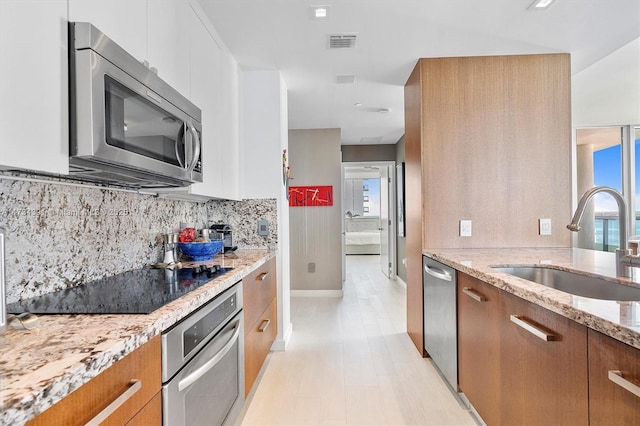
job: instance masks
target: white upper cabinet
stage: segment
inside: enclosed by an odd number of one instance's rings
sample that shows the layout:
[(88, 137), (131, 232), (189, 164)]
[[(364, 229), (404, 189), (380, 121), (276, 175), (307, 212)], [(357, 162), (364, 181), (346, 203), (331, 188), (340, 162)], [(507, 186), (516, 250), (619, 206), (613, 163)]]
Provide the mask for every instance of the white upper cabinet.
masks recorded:
[(241, 159), (240, 164), (240, 190), (242, 198), (277, 198), (281, 197), (283, 185), (282, 172), (282, 150), (288, 148), (287, 95), (287, 89), (279, 70), (246, 70), (241, 72), (241, 124), (242, 142), (240, 146)]
[(92, 24), (137, 59), (141, 61), (148, 60), (147, 39), (147, 0), (69, 0), (69, 20), (73, 22), (88, 22)]
[(222, 53), (222, 110), (221, 121), (222, 157), (225, 160), (221, 162), (223, 177), (223, 198), (230, 199), (240, 199), (239, 177), (239, 86), (238, 65), (234, 57), (225, 49)]
[(84, 21), (92, 24), (141, 62), (147, 61), (150, 68), (155, 68), (161, 78), (183, 95), (188, 96), (190, 91), (189, 68), (189, 33), (191, 9), (188, 0), (69, 0), (69, 21)]
[(158, 75), (180, 93), (188, 97), (190, 93), (190, 75), (189, 71), (190, 65), (190, 29), (192, 11), (187, 0), (149, 0), (148, 5), (148, 60), (151, 67), (155, 67), (158, 71)]
[(215, 30), (204, 16), (204, 12), (196, 4), (192, 3), (189, 28), (190, 38), (188, 43), (190, 55), (189, 64), (190, 100), (202, 110), (202, 140), (203, 182), (194, 184), (187, 188), (161, 191), (162, 197), (203, 201), (213, 198), (232, 199), (239, 199), (239, 95), (238, 64), (225, 46), (220, 42)]
[(0, 168), (17, 168), (52, 173), (68, 173), (68, 90), (67, 0), (0, 0)]
[(192, 193), (205, 196), (222, 197), (223, 175), (222, 163), (225, 159), (222, 155), (221, 124), (222, 98), (221, 87), (222, 83), (221, 74), (221, 49), (202, 23), (197, 15), (193, 12), (192, 16), (190, 49), (191, 53), (191, 101), (202, 109), (202, 148), (203, 182), (191, 186)]
[(0, 169), (20, 169), (67, 175), (69, 166), (68, 35), (68, 22), (90, 22), (139, 61), (149, 61), (149, 66), (157, 69), (159, 76), (202, 110), (202, 149), (204, 182), (175, 191), (189, 199), (203, 200), (214, 198), (239, 199), (239, 108), (238, 65), (195, 0), (0, 0)]

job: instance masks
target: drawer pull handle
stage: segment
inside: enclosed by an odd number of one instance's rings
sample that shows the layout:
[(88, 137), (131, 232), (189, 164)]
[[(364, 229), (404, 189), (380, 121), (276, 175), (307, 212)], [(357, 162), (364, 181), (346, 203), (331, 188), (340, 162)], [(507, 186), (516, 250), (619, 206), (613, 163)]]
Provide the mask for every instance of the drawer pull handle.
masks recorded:
[(256, 277), (256, 280), (264, 281), (269, 274), (269, 272), (264, 272), (260, 274)]
[(638, 397), (640, 397), (640, 387), (628, 380), (623, 377), (621, 371), (613, 370), (608, 371), (608, 379)]
[(511, 315), (510, 320), (517, 325), (531, 333), (537, 337), (545, 341), (551, 341), (555, 340), (555, 335), (548, 333), (535, 325), (534, 325), (527, 321), (525, 317), (520, 315)]
[(104, 421), (110, 416), (121, 406), (132, 397), (136, 393), (142, 388), (142, 380), (137, 379), (133, 379), (130, 383), (130, 387), (119, 396), (106, 407), (86, 424), (86, 426), (96, 426), (100, 424)]
[(266, 319), (262, 321), (261, 325), (258, 330), (259, 332), (263, 332), (269, 327), (270, 323), (270, 319)]
[(472, 288), (468, 287), (464, 287), (462, 291), (463, 291), (463, 293), (475, 300), (479, 302), (483, 302), (487, 300), (486, 297), (479, 293), (477, 291)]

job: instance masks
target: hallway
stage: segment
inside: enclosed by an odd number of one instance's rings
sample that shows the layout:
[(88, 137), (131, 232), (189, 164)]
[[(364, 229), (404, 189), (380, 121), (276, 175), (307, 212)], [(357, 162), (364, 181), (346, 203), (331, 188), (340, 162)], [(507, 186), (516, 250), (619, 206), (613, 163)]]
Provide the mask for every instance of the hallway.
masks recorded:
[(464, 410), (448, 389), (428, 359), (421, 358), (405, 332), (405, 289), (396, 282), (386, 279), (380, 270), (379, 256), (347, 256), (347, 275), (343, 298), (291, 298), (291, 312), (294, 331), (287, 352), (273, 352), (269, 355), (264, 373), (249, 401), (242, 425), (475, 425), (468, 411)]

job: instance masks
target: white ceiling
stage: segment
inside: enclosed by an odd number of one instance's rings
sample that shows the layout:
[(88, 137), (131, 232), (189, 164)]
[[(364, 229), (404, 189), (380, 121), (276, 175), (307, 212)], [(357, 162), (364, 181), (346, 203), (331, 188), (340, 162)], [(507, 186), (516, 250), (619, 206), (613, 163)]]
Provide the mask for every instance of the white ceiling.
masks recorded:
[[(546, 11), (528, 11), (531, 0), (207, 0), (199, 0), (226, 45), (243, 69), (280, 69), (288, 89), (289, 129), (341, 128), (342, 144), (359, 144), (378, 139), (380, 143), (394, 144), (404, 134), (403, 87), (418, 58), (428, 57), (567, 52), (572, 53), (572, 74), (577, 73), (640, 36), (640, 0), (558, 0)], [(327, 36), (336, 33), (357, 33), (357, 43), (354, 49), (327, 49)], [(324, 20), (310, 19), (309, 6), (330, 4), (330, 17)], [(355, 84), (336, 84), (338, 74), (355, 74)], [(391, 109), (388, 113), (378, 113), (379, 108)]]

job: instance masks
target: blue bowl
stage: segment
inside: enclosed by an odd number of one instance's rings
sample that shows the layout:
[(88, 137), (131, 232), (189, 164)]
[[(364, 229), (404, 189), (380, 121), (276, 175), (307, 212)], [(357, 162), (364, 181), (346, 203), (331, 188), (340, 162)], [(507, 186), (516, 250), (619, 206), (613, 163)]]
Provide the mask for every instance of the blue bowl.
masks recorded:
[(213, 240), (209, 242), (179, 242), (178, 247), (182, 254), (193, 261), (205, 261), (210, 260), (223, 249), (223, 240)]

